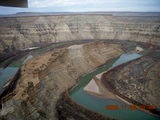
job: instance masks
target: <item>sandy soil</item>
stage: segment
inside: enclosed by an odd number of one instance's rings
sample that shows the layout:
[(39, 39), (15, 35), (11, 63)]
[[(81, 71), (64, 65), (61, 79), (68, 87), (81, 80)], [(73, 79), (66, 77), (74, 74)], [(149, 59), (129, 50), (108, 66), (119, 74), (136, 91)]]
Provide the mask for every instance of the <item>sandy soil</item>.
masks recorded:
[(84, 87), (84, 91), (89, 92), (87, 93), (102, 97), (109, 99), (107, 98), (112, 99), (117, 99), (116, 96), (117, 95), (115, 95), (106, 88), (105, 87), (101, 82), (102, 81), (98, 78), (101, 78), (101, 75), (104, 73), (101, 73), (97, 75), (88, 83), (89, 84)]
[(99, 90), (99, 88), (96, 83), (94, 79), (92, 79), (88, 84), (88, 85), (84, 87), (84, 91), (91, 92), (98, 94), (101, 94)]

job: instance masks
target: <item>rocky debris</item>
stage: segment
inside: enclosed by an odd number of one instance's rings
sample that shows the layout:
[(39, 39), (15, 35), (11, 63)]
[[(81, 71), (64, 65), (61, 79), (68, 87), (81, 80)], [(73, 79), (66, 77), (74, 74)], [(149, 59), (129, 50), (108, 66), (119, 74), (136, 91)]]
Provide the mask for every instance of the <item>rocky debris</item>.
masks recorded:
[(35, 108), (35, 107), (28, 102), (21, 100), (11, 99), (13, 100), (10, 100), (6, 103), (3, 104), (3, 107), (1, 111), (0, 112), (0, 119), (3, 120), (49, 120), (46, 117), (46, 115), (44, 111), (40, 109)]

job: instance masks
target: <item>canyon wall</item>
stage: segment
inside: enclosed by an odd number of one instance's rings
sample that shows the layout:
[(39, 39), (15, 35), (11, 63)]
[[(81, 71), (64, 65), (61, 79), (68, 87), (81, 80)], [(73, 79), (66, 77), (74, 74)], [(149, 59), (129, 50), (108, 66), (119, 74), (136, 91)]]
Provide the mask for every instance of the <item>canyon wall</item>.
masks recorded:
[(10, 51), (19, 50), (34, 46), (38, 46), (43, 45), (48, 43), (52, 43), (66, 41), (80, 40), (91, 39), (108, 39), (129, 40), (146, 42), (150, 42), (156, 44), (160, 44), (160, 17), (148, 17), (140, 16), (142, 17), (130, 16), (124, 17), (100, 14), (96, 15), (91, 15), (61, 15), (49, 16), (15, 17), (5, 17), (0, 18), (0, 53), (8, 52)]

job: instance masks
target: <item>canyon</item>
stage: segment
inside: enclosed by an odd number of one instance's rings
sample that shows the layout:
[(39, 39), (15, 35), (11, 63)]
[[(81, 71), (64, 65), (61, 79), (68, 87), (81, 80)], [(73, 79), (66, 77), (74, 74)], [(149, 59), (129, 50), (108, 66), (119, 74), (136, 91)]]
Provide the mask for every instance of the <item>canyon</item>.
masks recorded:
[(44, 16), (40, 16), (6, 17), (0, 17), (0, 53), (5, 53), (5, 51), (9, 52), (24, 49), (30, 47), (43, 45), (45, 43), (52, 43), (64, 41), (83, 40), (91, 39), (95, 40), (100, 39), (112, 39), (138, 41), (159, 44), (160, 24), (159, 26), (160, 21), (158, 15), (157, 17), (153, 16), (152, 18), (143, 16), (141, 17), (127, 16), (127, 17), (107, 15), (103, 14), (93, 14), (89, 15), (64, 15)]
[[(82, 45), (73, 45), (66, 48), (56, 49), (53, 51), (48, 52), (40, 56), (34, 58), (26, 64), (23, 65), (21, 69), (21, 76), (14, 91), (14, 95), (12, 99), (7, 102), (3, 107), (3, 111), (1, 113), (2, 116), (7, 116), (6, 120), (7, 119), (15, 119), (20, 117), (25, 114), (22, 119), (26, 118), (34, 119), (34, 117), (38, 117), (35, 119), (44, 119), (55, 118), (56, 111), (55, 106), (56, 108), (56, 102), (59, 98), (61, 94), (71, 87), (76, 84), (78, 78), (84, 74), (88, 72), (115, 57), (121, 54), (124, 51), (117, 45), (104, 43), (104, 42), (99, 43), (98, 41), (94, 43), (90, 43)], [(45, 114), (47, 118), (44, 118), (37, 112), (40, 111)], [(15, 113), (12, 113), (16, 108), (17, 106), (18, 108)], [(12, 106), (7, 107), (9, 103)], [(19, 111), (18, 115), (16, 113)]]
[[(118, 16), (102, 14), (76, 14), (74, 15), (50, 15), (28, 16), (6, 17), (0, 17), (0, 61), (4, 62), (10, 58), (15, 57), (14, 61), (18, 60), (24, 55), (34, 52), (34, 50), (26, 51), (30, 48), (42, 49), (53, 44), (63, 44), (58, 47), (54, 47), (47, 50), (42, 54), (37, 55), (20, 66), (19, 77), (15, 89), (1, 101), (2, 104), (0, 112), (0, 119), (5, 120), (65, 120), (88, 120), (92, 119), (99, 120), (109, 120), (113, 119), (112, 117), (103, 115), (95, 112), (84, 107), (75, 102), (69, 95), (70, 90), (74, 88), (78, 84), (81, 77), (91, 72), (97, 68), (125, 53), (132, 51), (138, 46), (144, 49), (152, 50), (152, 54), (148, 54), (138, 61), (126, 65), (126, 66), (115, 69), (115, 73), (104, 73), (105, 78), (101, 81), (110, 86), (114, 91), (110, 91), (117, 93), (124, 94), (131, 99), (136, 100), (141, 103), (145, 102), (147, 104), (153, 104), (157, 107), (159, 107), (159, 103), (158, 99), (159, 93), (159, 73), (159, 59), (160, 33), (160, 17), (158, 16), (149, 17), (143, 16)], [(120, 80), (125, 77), (130, 78), (130, 76), (136, 78), (137, 71), (144, 71), (140, 68), (133, 65), (136, 65), (148, 70), (144, 79), (138, 78), (140, 81), (126, 79)], [(139, 94), (132, 93), (133, 91), (137, 93), (142, 92), (146, 92), (143, 97)], [(128, 73), (129, 69), (134, 70), (129, 72)], [(156, 70), (155, 74), (151, 73)], [(140, 74), (141, 77), (141, 72), (137, 72)], [(147, 79), (153, 79), (152, 81)]]

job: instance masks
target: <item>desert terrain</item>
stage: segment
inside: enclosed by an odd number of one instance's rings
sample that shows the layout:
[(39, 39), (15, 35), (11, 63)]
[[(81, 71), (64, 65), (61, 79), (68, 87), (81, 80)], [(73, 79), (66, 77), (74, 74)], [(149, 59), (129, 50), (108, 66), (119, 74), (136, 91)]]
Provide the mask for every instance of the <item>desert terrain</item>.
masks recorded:
[[(159, 64), (160, 28), (160, 16), (149, 17), (139, 16), (118, 16), (103, 14), (68, 14), (66, 15), (50, 15), (26, 16), (0, 17), (0, 62), (4, 68), (8, 67), (11, 63), (16, 61), (27, 55), (33, 54), (35, 50), (28, 50), (32, 48), (36, 48), (39, 50), (47, 48), (45, 52), (38, 54), (31, 59), (19, 66), (20, 71), (14, 89), (1, 98), (1, 102), (0, 119), (5, 120), (87, 120), (93, 119), (98, 120), (108, 120), (113, 119), (112, 117), (103, 115), (86, 108), (80, 105), (75, 101), (69, 97), (69, 92), (78, 84), (81, 77), (125, 53), (133, 52), (137, 46), (148, 50), (142, 58), (118, 67), (108, 72), (104, 72), (101, 81), (97, 84), (103, 84), (103, 88), (100, 88), (103, 94), (119, 94), (126, 97), (125, 100), (131, 100), (148, 105), (148, 104), (152, 104), (158, 108), (160, 107), (158, 99), (160, 96), (159, 88), (160, 84), (159, 79)], [(53, 45), (62, 44), (62, 45), (48, 49), (47, 47), (53, 44)], [(109, 91), (105, 92), (105, 87), (110, 89)]]

